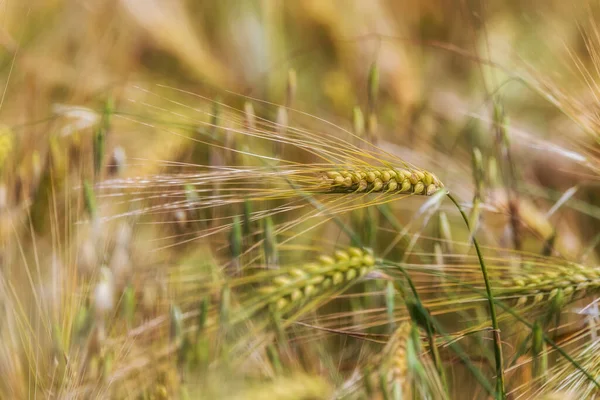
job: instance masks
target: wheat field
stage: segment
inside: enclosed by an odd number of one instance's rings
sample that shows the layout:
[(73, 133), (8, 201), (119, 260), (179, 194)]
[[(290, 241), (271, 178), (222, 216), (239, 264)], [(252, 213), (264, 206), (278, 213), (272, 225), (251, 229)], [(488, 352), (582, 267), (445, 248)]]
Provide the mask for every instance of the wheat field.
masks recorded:
[(600, 393), (599, 321), (600, 257), (600, 10), (595, 1), (322, 0), (168, 0), (2, 0), (0, 4), (0, 399), (9, 399), (571, 399), (595, 399)]

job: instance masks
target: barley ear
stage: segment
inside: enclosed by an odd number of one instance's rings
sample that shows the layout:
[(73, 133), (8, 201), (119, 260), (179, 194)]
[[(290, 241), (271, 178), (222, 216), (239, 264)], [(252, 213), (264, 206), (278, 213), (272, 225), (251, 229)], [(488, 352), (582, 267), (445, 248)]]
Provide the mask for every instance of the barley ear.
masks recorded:
[(445, 185), (433, 174), (427, 171), (415, 169), (401, 168), (356, 168), (354, 169), (332, 169), (319, 172), (321, 177), (321, 184), (324, 190), (336, 193), (372, 193), (377, 192), (407, 194), (430, 196), (434, 194)]
[(310, 304), (310, 301), (316, 301), (329, 298), (328, 296), (346, 288), (359, 280), (374, 268), (376, 261), (369, 251), (352, 247), (344, 251), (336, 251), (334, 257), (322, 255), (317, 262), (310, 263), (290, 270), (282, 270), (281, 274), (274, 277), (268, 285), (263, 286), (260, 290), (267, 298), (271, 313), (284, 315), (298, 309), (302, 310), (302, 305)]

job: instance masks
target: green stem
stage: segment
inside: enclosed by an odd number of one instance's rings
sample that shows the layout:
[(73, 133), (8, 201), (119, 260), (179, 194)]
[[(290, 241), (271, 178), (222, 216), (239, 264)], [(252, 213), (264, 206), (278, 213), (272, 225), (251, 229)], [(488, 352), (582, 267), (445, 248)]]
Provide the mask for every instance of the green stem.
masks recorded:
[[(407, 280), (416, 302), (425, 312), (423, 315), (427, 320), (426, 324), (430, 325), (443, 339), (447, 341), (449, 346), (461, 360), (476, 379), (489, 394), (493, 395), (494, 391), (491, 385), (476, 367), (471, 364), (467, 355), (458, 343), (450, 338), (439, 323), (428, 313), (421, 301), (415, 285), (410, 276), (402, 266), (400, 264), (396, 265)], [(448, 395), (448, 391), (447, 383), (445, 380), (445, 375), (441, 375), (442, 382)], [(434, 344), (432, 351), (436, 348)]]
[[(480, 248), (473, 232), (471, 232), (472, 239), (474, 244), (484, 280), (486, 291), (486, 295), (488, 300), (493, 331), (494, 348), (496, 372), (496, 381), (497, 399), (506, 399), (503, 369), (503, 363), (500, 332), (499, 326), (496, 314), (494, 298), (488, 276), (487, 270)], [(446, 196), (452, 201), (459, 211), (469, 231), (471, 231), (467, 216), (454, 197), (449, 192)]]

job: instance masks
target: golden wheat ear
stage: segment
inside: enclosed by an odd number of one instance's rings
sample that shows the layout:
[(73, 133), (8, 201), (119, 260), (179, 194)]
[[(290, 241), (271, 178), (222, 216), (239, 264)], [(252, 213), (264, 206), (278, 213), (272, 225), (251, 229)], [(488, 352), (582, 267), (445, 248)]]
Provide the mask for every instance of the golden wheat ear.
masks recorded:
[(411, 193), (419, 195), (431, 195), (444, 186), (438, 178), (433, 174), (429, 172), (415, 169), (393, 168), (359, 168), (355, 169), (345, 169), (325, 171), (321, 174), (325, 185), (334, 193), (346, 193), (351, 192), (360, 193), (377, 192), (400, 193)]

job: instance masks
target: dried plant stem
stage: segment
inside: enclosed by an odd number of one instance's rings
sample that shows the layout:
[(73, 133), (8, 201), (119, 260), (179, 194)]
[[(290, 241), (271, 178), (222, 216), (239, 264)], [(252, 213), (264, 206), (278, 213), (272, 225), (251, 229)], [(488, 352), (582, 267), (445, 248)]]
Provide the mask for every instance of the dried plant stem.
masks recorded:
[[(496, 398), (501, 399), (506, 398), (503, 365), (500, 331), (494, 303), (494, 299), (485, 263), (477, 241), (474, 234), (472, 238), (474, 244), (484, 280), (486, 290), (486, 294), (488, 301), (490, 310), (490, 314), (493, 330), (494, 347), (496, 374)], [(462, 208), (451, 194), (447, 193), (448, 198), (453, 202), (461, 214), (468, 229), (471, 230), (469, 223), (468, 218)]]

